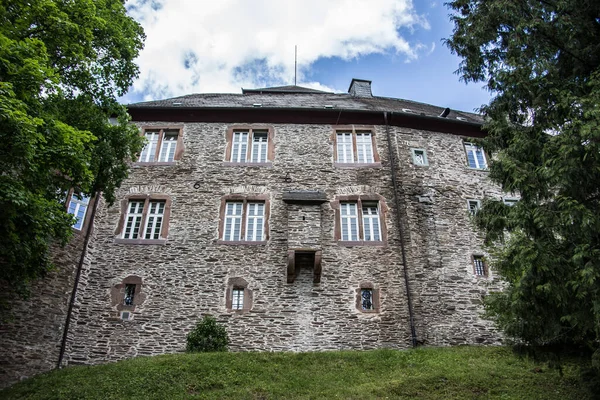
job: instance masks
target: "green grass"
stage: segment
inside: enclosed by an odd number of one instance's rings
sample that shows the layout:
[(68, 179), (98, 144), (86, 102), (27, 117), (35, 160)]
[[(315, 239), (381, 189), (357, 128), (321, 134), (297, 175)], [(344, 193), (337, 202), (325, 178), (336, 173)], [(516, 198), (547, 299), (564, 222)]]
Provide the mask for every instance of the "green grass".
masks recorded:
[(38, 376), (0, 392), (1, 399), (201, 399), (205, 398), (258, 399), (320, 398), (363, 399), (379, 398), (402, 399), (587, 399), (592, 397), (578, 380), (576, 364), (565, 364), (562, 374), (539, 363), (517, 357), (506, 347), (468, 347), (422, 348), (405, 351), (386, 350), (307, 353), (216, 353), (168, 355), (135, 359), (93, 367), (83, 366), (71, 367)]

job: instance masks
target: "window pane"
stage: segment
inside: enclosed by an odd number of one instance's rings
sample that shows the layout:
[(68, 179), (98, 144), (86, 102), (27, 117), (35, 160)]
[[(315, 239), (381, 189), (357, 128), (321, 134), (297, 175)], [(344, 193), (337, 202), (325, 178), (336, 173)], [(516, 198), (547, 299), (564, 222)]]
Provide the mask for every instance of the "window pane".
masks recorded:
[(247, 157), (248, 135), (248, 131), (242, 131), (240, 132), (234, 132), (233, 135), (232, 151), (231, 156), (231, 162), (245, 162)]
[(151, 201), (149, 204), (149, 208), (148, 213), (145, 231), (145, 239), (160, 239), (160, 233), (164, 212), (165, 205), (165, 201)]
[(177, 144), (178, 131), (166, 131), (162, 140), (160, 152), (158, 162), (173, 162)]
[(145, 131), (145, 138), (147, 139), (147, 143), (142, 151), (140, 155), (139, 162), (153, 162), (155, 159), (156, 147), (157, 147), (160, 131)]
[(381, 239), (380, 225), (378, 209), (378, 203), (367, 203), (363, 205), (362, 209), (363, 215), (363, 233), (365, 241), (380, 241)]
[(361, 163), (374, 163), (373, 153), (372, 142), (372, 137), (371, 133), (356, 133), (357, 150), (358, 162)]
[(248, 203), (247, 206), (246, 241), (259, 241), (263, 240), (264, 209), (265, 204), (261, 202), (257, 202), (253, 203)]
[(372, 310), (374, 309), (373, 300), (373, 290), (371, 289), (361, 289), (361, 301), (362, 309), (365, 310)]
[(357, 203), (340, 203), (341, 225), (341, 236), (343, 241), (358, 241), (358, 226)]
[(244, 289), (242, 288), (234, 288), (232, 292), (232, 309), (235, 310), (242, 310), (243, 308), (244, 293)]
[(83, 194), (79, 199), (77, 195), (73, 194), (71, 197), (68, 208), (68, 212), (76, 217), (76, 222), (72, 225), (76, 229), (81, 230), (85, 219), (85, 215), (88, 207), (89, 202), (89, 198)]
[(473, 259), (474, 265), (475, 275), (480, 276), (484, 276), (486, 275), (485, 270), (485, 264), (482, 256), (474, 256)]
[(471, 143), (465, 143), (465, 149), (467, 154), (468, 164), (470, 168), (479, 169), (486, 169), (487, 165), (484, 153), (482, 148), (476, 146)]
[(226, 205), (225, 215), (224, 228), (223, 240), (232, 241), (237, 241), (241, 240), (241, 222), (242, 218), (243, 202), (227, 202)]
[(126, 218), (126, 223), (123, 235), (123, 238), (130, 239), (136, 239), (138, 238), (143, 214), (144, 202), (143, 200), (137, 200), (133, 201), (130, 201), (128, 205), (128, 212)]
[(261, 132), (254, 132), (253, 137), (253, 141), (251, 159), (252, 162), (266, 162), (267, 158), (268, 142), (268, 133), (260, 131)]
[(350, 163), (354, 162), (353, 148), (352, 143), (352, 133), (337, 133), (337, 161), (341, 163)]
[(126, 284), (125, 287), (124, 304), (127, 305), (133, 305), (134, 303), (135, 290), (136, 286), (135, 284)]

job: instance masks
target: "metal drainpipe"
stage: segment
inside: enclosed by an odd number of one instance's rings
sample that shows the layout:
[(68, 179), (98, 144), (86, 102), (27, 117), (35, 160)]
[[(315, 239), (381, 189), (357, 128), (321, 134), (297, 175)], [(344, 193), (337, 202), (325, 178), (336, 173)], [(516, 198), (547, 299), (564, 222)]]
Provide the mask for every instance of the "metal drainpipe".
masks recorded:
[(396, 174), (396, 162), (392, 144), (387, 112), (383, 112), (388, 145), (388, 150), (390, 161), (391, 174), (394, 191), (394, 198), (396, 210), (396, 220), (400, 238), (400, 243), (403, 267), (403, 272), (407, 297), (412, 346), (417, 347), (417, 338), (414, 320), (414, 316), (412, 304), (412, 300), (409, 282), (404, 237), (404, 231), (401, 220), (400, 209), (401, 211), (398, 190), (398, 186)]
[(86, 232), (82, 251), (77, 270), (74, 284), (70, 300), (66, 318), (58, 361), (55, 369), (60, 369), (64, 356), (68, 332), (70, 324), (72, 312), (74, 306), (83, 265), (86, 254), (95, 216), (96, 211), (99, 200), (99, 192), (95, 192), (93, 198), (94, 200), (88, 226)]

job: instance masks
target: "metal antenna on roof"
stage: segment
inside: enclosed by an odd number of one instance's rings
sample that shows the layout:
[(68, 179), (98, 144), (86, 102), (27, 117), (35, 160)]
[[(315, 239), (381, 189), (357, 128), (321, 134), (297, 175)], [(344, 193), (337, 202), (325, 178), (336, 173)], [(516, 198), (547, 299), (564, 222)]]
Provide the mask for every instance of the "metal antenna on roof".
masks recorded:
[(297, 45), (295, 45), (295, 69), (294, 86), (298, 85), (297, 84)]

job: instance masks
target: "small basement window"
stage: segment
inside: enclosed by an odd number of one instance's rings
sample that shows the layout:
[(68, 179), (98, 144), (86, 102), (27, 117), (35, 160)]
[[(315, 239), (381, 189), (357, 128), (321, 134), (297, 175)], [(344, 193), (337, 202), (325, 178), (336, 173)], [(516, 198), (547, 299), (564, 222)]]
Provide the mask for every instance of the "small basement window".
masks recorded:
[(472, 199), (468, 199), (467, 201), (469, 214), (470, 213), (473, 217), (478, 212), (481, 207), (481, 204), (479, 200)]
[(475, 276), (479, 276), (483, 277), (487, 276), (487, 269), (484, 256), (480, 255), (473, 255), (473, 260), (474, 272)]
[(244, 288), (236, 287), (232, 289), (232, 304), (231, 309), (234, 310), (242, 310), (244, 305)]
[(414, 164), (420, 166), (429, 166), (427, 157), (426, 150), (422, 149), (411, 149), (412, 153), (413, 161)]

